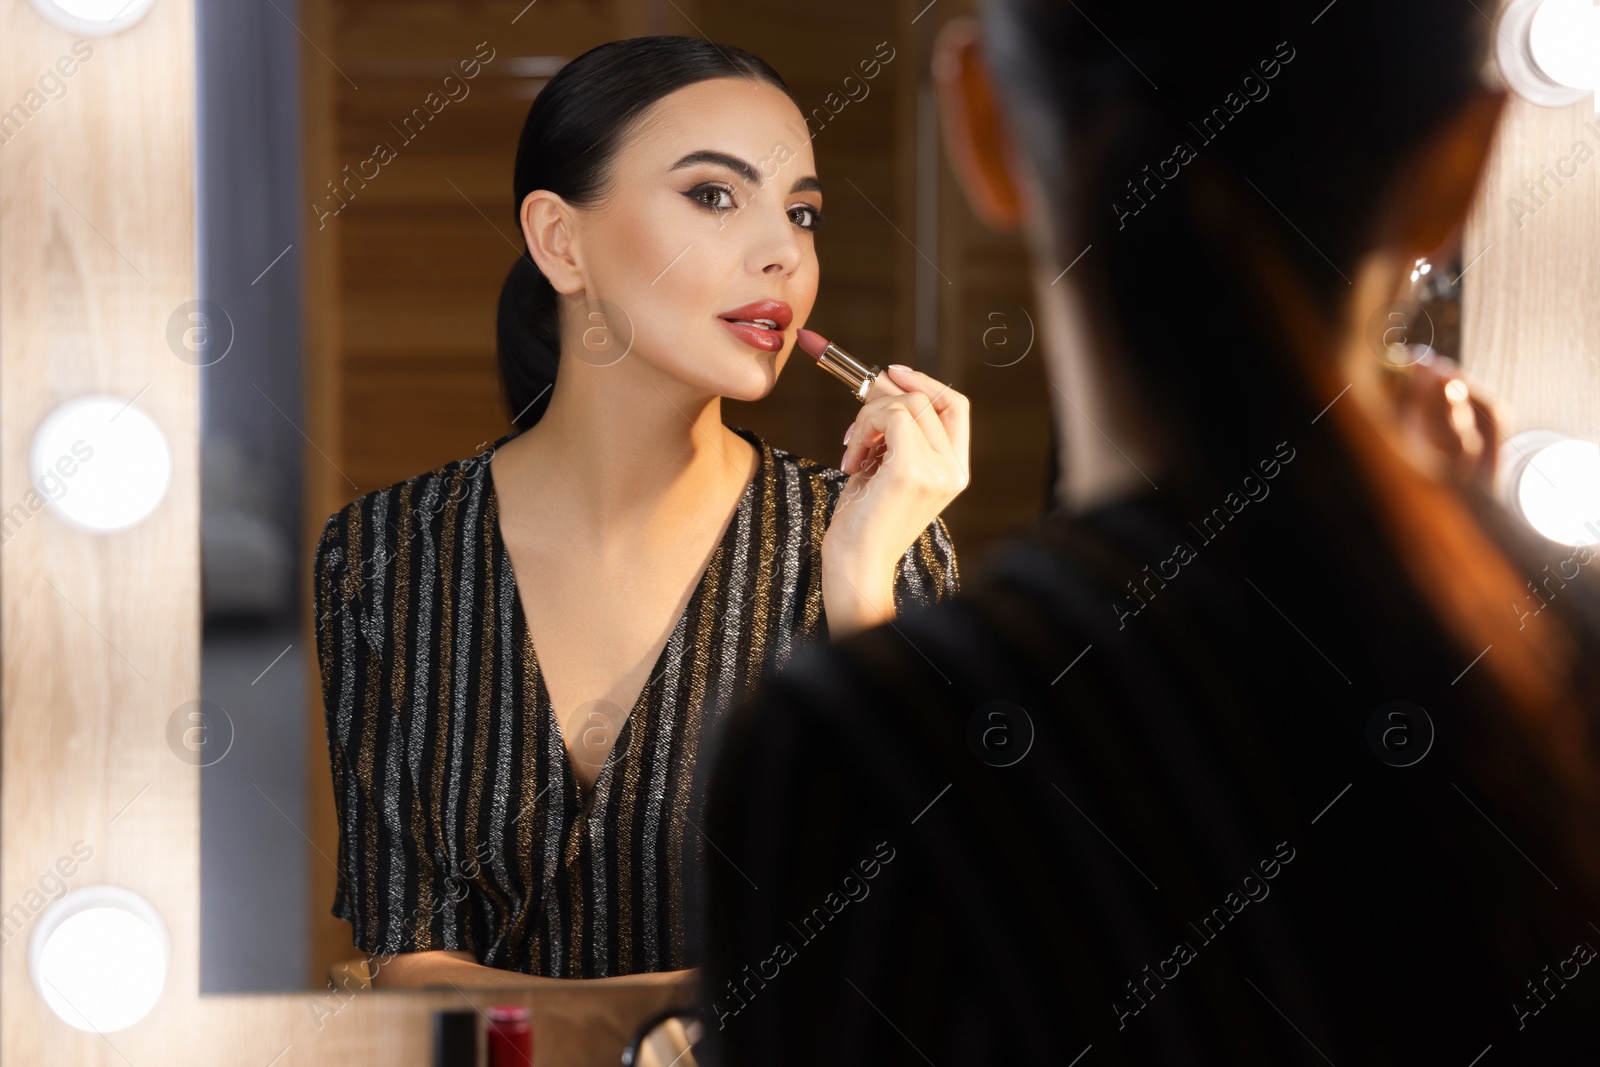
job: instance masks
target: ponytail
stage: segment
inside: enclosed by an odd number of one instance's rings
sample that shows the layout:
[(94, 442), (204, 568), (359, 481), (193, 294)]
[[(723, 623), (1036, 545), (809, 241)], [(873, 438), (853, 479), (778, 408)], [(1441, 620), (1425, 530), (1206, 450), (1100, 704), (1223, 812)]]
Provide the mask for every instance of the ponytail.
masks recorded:
[(526, 430), (541, 418), (551, 399), (559, 365), (560, 337), (558, 293), (526, 252), (515, 260), (503, 285), (498, 304), (496, 328), (498, 366), (507, 413), (518, 430)]

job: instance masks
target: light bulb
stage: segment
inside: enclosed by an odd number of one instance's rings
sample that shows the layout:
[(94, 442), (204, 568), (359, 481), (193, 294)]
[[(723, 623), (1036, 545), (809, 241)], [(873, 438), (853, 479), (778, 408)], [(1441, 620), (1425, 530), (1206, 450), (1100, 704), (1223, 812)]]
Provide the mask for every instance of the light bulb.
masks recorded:
[(106, 35), (125, 29), (140, 20), (152, 8), (154, 0), (32, 0), (33, 5), (48, 21), (69, 32), (96, 35)]
[(1550, 540), (1573, 547), (1600, 543), (1600, 445), (1548, 431), (1532, 431), (1514, 436), (1502, 456), (1502, 493), (1510, 505), (1538, 532)]
[(1523, 97), (1542, 106), (1563, 107), (1594, 95), (1600, 108), (1600, 30), (1600, 11), (1591, 0), (1511, 0), (1501, 17), (1496, 38), (1496, 57), (1507, 84)]
[(30, 456), (30, 480), (53, 514), (68, 523), (90, 531), (103, 532), (129, 527), (147, 517), (163, 498), (171, 478), (172, 460), (164, 435), (150, 417), (121, 396), (95, 395), (72, 399), (51, 412), (36, 431)]
[(170, 962), (170, 940), (159, 913), (145, 899), (121, 887), (102, 885), (73, 890), (46, 908), (29, 939), (29, 967), (36, 990), (57, 1015), (77, 1029), (103, 1033), (127, 1028), (148, 1014), (160, 996)]
[(1600, 85), (1600, 11), (1591, 0), (1543, 0), (1533, 15), (1529, 29), (1528, 44), (1532, 57), (1542, 71), (1553, 81), (1569, 87), (1592, 90)]

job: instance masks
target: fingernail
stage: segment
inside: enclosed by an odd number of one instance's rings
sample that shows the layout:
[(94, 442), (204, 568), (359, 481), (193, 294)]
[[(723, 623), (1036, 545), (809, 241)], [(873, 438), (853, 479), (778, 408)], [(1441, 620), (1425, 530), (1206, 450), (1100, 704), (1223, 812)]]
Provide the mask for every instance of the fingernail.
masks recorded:
[(897, 364), (891, 364), (887, 367), (892, 370), (909, 371), (913, 369), (905, 365)]
[(852, 423), (847, 429), (844, 435), (843, 444), (848, 445), (851, 436), (853, 432), (854, 424)]

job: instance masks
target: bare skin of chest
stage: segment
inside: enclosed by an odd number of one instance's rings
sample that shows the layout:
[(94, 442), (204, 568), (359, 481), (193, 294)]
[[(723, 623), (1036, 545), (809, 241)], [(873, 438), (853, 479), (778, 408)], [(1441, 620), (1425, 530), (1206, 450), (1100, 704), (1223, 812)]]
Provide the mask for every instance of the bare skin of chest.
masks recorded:
[[(732, 471), (714, 500), (681, 498), (676, 506), (664, 505), (642, 526), (597, 536), (590, 525), (565, 516), (552, 498), (523, 490), (515, 467), (495, 473), (501, 535), (509, 556), (539, 669), (562, 733), (570, 767), (583, 792), (591, 791), (616, 741), (686, 607), (735, 508), (754, 465), (736, 483)], [(491, 465), (497, 469), (504, 460), (522, 458), (498, 454)]]

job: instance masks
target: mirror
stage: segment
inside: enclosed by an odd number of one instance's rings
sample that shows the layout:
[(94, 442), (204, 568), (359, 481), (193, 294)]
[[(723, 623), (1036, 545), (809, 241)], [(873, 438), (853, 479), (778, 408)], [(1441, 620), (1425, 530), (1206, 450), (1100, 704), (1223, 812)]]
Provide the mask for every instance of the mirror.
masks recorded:
[[(809, 322), (870, 363), (908, 362), (966, 391), (978, 416), (971, 487), (943, 514), (964, 565), (1005, 532), (1030, 525), (1042, 511), (1052, 476), (1049, 416), (1020, 240), (988, 231), (970, 216), (939, 154), (927, 57), (937, 18), (906, 25), (893, 11), (824, 0), (815, 24), (849, 24), (849, 32), (795, 38), (788, 11), (723, 4), (445, 5), (306, 0), (294, 14), (266, 5), (198, 5), (200, 298), (174, 310), (166, 332), (174, 355), (195, 368), (200, 390), (204, 604), (201, 698), (175, 711), (168, 747), (201, 773), (201, 991), (208, 994), (319, 990), (365, 972), (348, 923), (333, 916), (339, 844), (310, 599), (312, 554), (325, 519), (358, 497), (484, 450), (511, 429), (494, 362), (499, 287), (524, 245), (511, 206), (514, 151), (531, 100), (566, 61), (605, 41), (648, 33), (677, 33), (742, 44), (776, 67), (800, 102), (827, 197), (830, 228), (816, 238), (822, 280)], [(858, 408), (835, 380), (792, 357), (770, 395), (755, 403), (723, 401), (723, 423), (753, 429), (773, 445), (836, 467), (840, 432)]]
[(697, 1062), (692, 1050), (705, 1038), (707, 1025), (704, 1013), (695, 1007), (681, 1007), (668, 1010), (646, 1021), (624, 1051), (621, 1060), (622, 1067), (693, 1067)]

